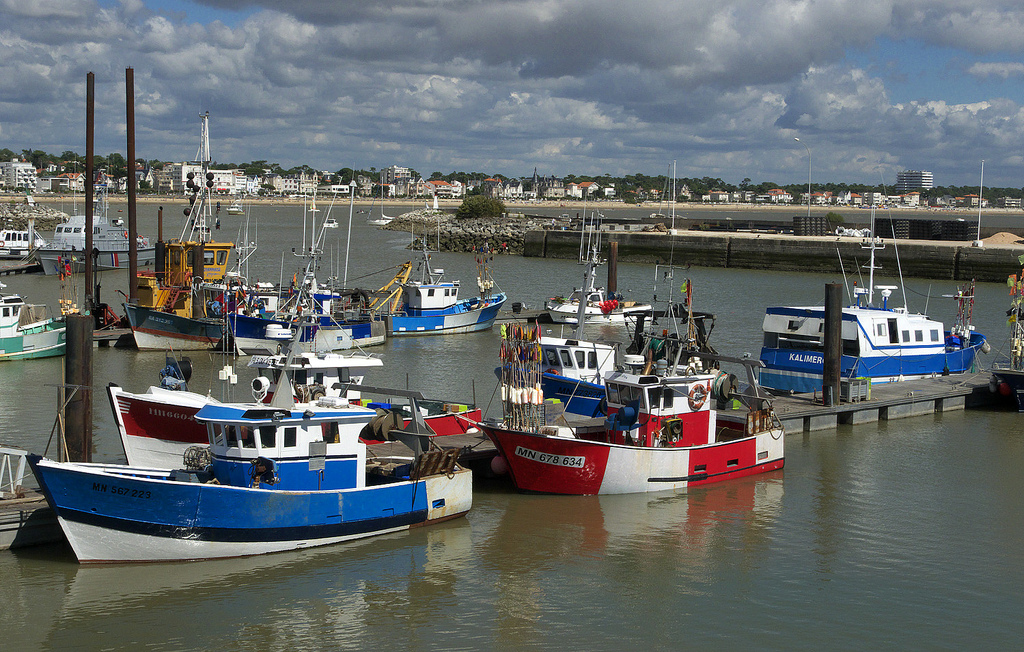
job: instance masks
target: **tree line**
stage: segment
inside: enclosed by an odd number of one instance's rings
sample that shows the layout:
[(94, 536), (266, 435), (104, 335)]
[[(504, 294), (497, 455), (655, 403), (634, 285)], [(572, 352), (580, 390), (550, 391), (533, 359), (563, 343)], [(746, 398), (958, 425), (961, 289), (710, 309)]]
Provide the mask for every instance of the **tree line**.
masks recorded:
[[(655, 193), (659, 196), (670, 197), (674, 187), (678, 201), (685, 201), (681, 190), (688, 188), (696, 200), (714, 190), (729, 192), (749, 190), (761, 195), (774, 188), (784, 189), (799, 202), (805, 197), (807, 183), (779, 184), (773, 181), (752, 182), (750, 178), (745, 178), (738, 184), (731, 184), (720, 178), (708, 177), (680, 177), (673, 180), (670, 175), (654, 175), (634, 174), (617, 177), (607, 174), (597, 176), (569, 174), (562, 178), (563, 183), (595, 182), (601, 186), (615, 185), (616, 197), (628, 202), (651, 197)], [(85, 168), (85, 157), (71, 150), (55, 155), (39, 150), (23, 150), (19, 153), (4, 147), (0, 152), (0, 161), (9, 161), (16, 157), (30, 162), (36, 169), (46, 168), (51, 163), (57, 164), (61, 173), (83, 172)], [(213, 169), (242, 169), (247, 176), (261, 176), (268, 173), (283, 175), (323, 173), (307, 165), (285, 168), (277, 163), (263, 160), (239, 163), (210, 163)], [(888, 195), (894, 193), (895, 183), (891, 186), (879, 184), (811, 183), (811, 192), (830, 192), (834, 195), (847, 191), (860, 194), (876, 192)], [(489, 178), (520, 179), (528, 183), (532, 177), (514, 177), (499, 173), (453, 171), (448, 173), (434, 171), (427, 180), (457, 181), (465, 185)], [(104, 169), (106, 174), (116, 179), (122, 179), (128, 176), (128, 165), (123, 154), (115, 152), (104, 156), (94, 155), (94, 169)], [(373, 167), (362, 169), (343, 167), (331, 174), (330, 182), (347, 184), (361, 176), (377, 180), (383, 171)], [(961, 196), (978, 193), (978, 186), (958, 186), (950, 185), (918, 190), (923, 200), (946, 195)], [(993, 203), (1001, 197), (1024, 198), (1024, 188), (985, 187), (983, 197)], [(140, 158), (135, 161), (158, 170), (163, 168), (166, 162)], [(422, 176), (414, 170), (409, 170), (414, 179)]]

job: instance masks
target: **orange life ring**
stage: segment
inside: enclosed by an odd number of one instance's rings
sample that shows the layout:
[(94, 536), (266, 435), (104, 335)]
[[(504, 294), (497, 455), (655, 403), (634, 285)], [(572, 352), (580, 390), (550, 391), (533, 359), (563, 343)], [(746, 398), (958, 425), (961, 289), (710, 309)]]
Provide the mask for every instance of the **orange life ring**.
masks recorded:
[(545, 373), (551, 373), (549, 374), (559, 375), (559, 371), (555, 368), (550, 368), (545, 371)]
[(703, 406), (707, 398), (708, 393), (706, 387), (702, 384), (697, 384), (692, 387), (688, 395), (688, 400), (689, 406), (692, 411), (697, 411)]

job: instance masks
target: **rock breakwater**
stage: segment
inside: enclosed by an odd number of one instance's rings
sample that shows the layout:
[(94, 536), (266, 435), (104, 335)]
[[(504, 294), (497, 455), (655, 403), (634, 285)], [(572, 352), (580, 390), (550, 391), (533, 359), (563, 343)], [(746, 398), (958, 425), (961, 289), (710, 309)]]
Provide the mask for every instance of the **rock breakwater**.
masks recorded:
[(64, 222), (68, 217), (66, 213), (44, 206), (38, 205), (32, 206), (25, 203), (0, 202), (0, 228), (6, 229), (25, 230), (30, 218), (34, 218), (34, 227), (38, 233), (51, 234), (55, 228), (57, 224)]
[(441, 251), (467, 252), (480, 251), (485, 247), (492, 251), (519, 255), (523, 253), (525, 235), (527, 231), (543, 229), (551, 224), (551, 219), (528, 218), (515, 214), (506, 214), (501, 217), (458, 219), (451, 213), (432, 209), (418, 209), (398, 216), (382, 228), (398, 231), (411, 231), (418, 237), (426, 236), (430, 247), (440, 246)]

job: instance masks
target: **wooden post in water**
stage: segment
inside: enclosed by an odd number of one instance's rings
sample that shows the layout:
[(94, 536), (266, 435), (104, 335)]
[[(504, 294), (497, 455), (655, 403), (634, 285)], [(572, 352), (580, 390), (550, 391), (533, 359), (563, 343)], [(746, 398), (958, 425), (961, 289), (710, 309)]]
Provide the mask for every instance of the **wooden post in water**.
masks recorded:
[(91, 315), (93, 308), (93, 260), (92, 256), (93, 240), (94, 164), (94, 115), (95, 75), (90, 71), (87, 75), (86, 140), (85, 183), (85, 231), (84, 274), (85, 281), (84, 314)]
[(69, 461), (90, 462), (92, 449), (92, 368), (93, 322), (91, 317), (81, 314), (73, 314), (66, 317), (66, 360), (65, 375), (66, 395), (74, 397), (68, 402), (65, 412), (65, 442), (68, 453)]
[(842, 321), (842, 285), (835, 283), (830, 283), (825, 285), (824, 336), (823, 385), (822, 390), (824, 406), (834, 406), (840, 403), (840, 384), (842, 341), (841, 335)]
[(134, 81), (133, 70), (130, 66), (126, 71), (126, 121), (127, 143), (127, 201), (129, 251), (128, 279), (129, 301), (133, 306), (138, 303), (137, 271), (138, 263), (136, 198), (135, 147)]
[(617, 269), (618, 241), (610, 241), (609, 246), (607, 293), (610, 294), (617, 292)]
[(166, 257), (166, 249), (163, 239), (163, 208), (161, 205), (158, 210), (157, 240), (155, 250), (154, 272), (159, 283), (164, 282), (165, 265)]

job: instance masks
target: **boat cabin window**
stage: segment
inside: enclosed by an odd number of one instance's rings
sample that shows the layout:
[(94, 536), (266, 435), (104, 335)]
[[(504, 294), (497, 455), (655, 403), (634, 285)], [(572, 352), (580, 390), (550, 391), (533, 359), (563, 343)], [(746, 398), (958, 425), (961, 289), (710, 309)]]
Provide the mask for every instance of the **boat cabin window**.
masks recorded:
[(94, 227), (94, 234), (99, 234), (100, 232), (100, 228), (98, 227)]
[(897, 344), (900, 342), (896, 319), (887, 320), (888, 324), (889, 338), (891, 344)]
[(918, 330), (916, 331), (915, 332), (915, 342), (922, 342), (924, 341), (923, 332), (924, 331)]
[(435, 290), (432, 288), (428, 290), (427, 295), (429, 297), (433, 297), (434, 295)]
[(910, 331), (908, 330), (903, 330), (902, 333), (902, 340), (905, 344), (910, 342)]
[(791, 331), (795, 331), (799, 329), (800, 325), (800, 320), (790, 320), (788, 323), (787, 329)]
[(886, 325), (883, 321), (876, 324), (876, 335), (879, 337), (884, 337), (886, 334)]
[(581, 369), (585, 368), (585, 352), (581, 350), (576, 350), (575, 353), (577, 367)]
[(83, 227), (75, 227), (74, 229), (74, 233), (80, 233), (83, 231)]
[(255, 438), (253, 430), (250, 426), (243, 426), (238, 426), (239, 439), (242, 448), (255, 448)]
[(643, 395), (641, 388), (633, 386), (614, 383), (607, 383), (608, 398), (608, 402), (612, 404), (625, 405), (635, 402), (639, 403)]
[(228, 253), (226, 250), (221, 250), (217, 252), (217, 265), (223, 265), (225, 264)]
[(939, 332), (937, 329), (934, 329), (930, 331), (931, 337), (931, 342), (938, 342), (940, 341)]
[(597, 369), (597, 356), (595, 351), (588, 352), (587, 363), (588, 368), (593, 369)]
[(232, 447), (238, 446), (238, 440), (236, 428), (233, 424), (225, 426), (226, 444), (227, 446)]
[(551, 348), (544, 348), (543, 351), (546, 365), (554, 366), (558, 366), (559, 363), (556, 350)]
[(325, 375), (323, 372), (319, 372), (315, 374), (315, 383), (317, 384), (321, 384), (321, 386), (324, 382)]
[(284, 437), (283, 446), (287, 448), (294, 448), (297, 443), (297, 430), (295, 426), (284, 427)]
[(204, 250), (203, 261), (204, 265), (210, 265), (214, 264), (215, 258), (215, 252), (211, 250)]
[(272, 425), (259, 426), (260, 444), (262, 448), (272, 448), (276, 447), (276, 427)]
[(648, 397), (650, 407), (655, 408), (659, 407), (670, 408), (673, 406), (673, 399), (674, 393), (671, 388), (654, 387), (649, 389)]
[(560, 349), (559, 351), (561, 358), (562, 366), (568, 368), (573, 368), (572, 359), (568, 350)]
[(4, 306), (2, 315), (5, 317), (11, 317), (10, 308)]
[(307, 373), (305, 369), (298, 369), (293, 372), (293, 376), (292, 380), (294, 384), (300, 384), (302, 385), (307, 384)]
[(213, 439), (213, 443), (217, 445), (223, 446), (225, 444), (223, 428), (221, 424), (212, 424)]
[(339, 430), (339, 426), (337, 422), (327, 422), (321, 424), (323, 441), (327, 443), (339, 443), (340, 439)]

